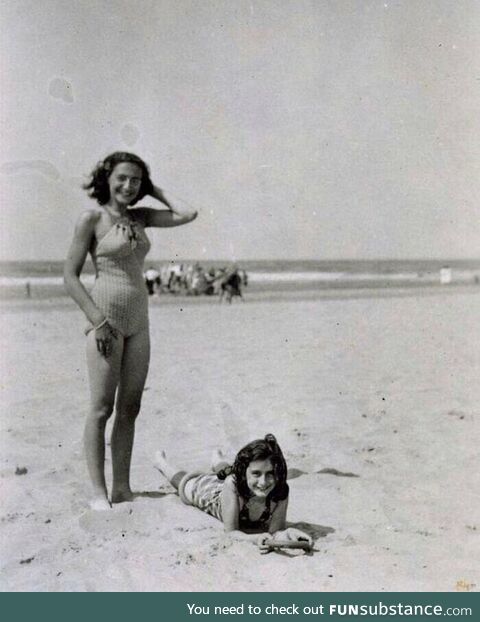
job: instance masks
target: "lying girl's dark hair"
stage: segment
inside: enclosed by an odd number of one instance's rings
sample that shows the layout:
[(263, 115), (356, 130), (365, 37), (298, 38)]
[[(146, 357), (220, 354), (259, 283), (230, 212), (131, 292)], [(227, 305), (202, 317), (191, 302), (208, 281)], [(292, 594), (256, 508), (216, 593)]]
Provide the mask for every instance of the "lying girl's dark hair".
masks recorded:
[(247, 468), (252, 461), (269, 459), (272, 463), (276, 484), (272, 492), (268, 495), (271, 500), (275, 501), (279, 501), (287, 498), (289, 490), (287, 482), (287, 466), (282, 452), (275, 438), (272, 434), (267, 434), (264, 439), (260, 439), (253, 441), (241, 449), (238, 453), (232, 467), (228, 467), (220, 471), (217, 475), (219, 479), (225, 479), (229, 474), (233, 474), (238, 493), (245, 500), (249, 499), (253, 494), (250, 490), (247, 484), (246, 473)]
[(110, 193), (108, 181), (109, 177), (116, 165), (127, 162), (135, 164), (141, 168), (142, 172), (142, 178), (139, 191), (132, 205), (145, 196), (152, 193), (153, 189), (153, 184), (151, 180), (148, 166), (142, 159), (133, 153), (125, 152), (114, 152), (98, 163), (92, 172), (90, 181), (82, 186), (92, 199), (96, 199), (100, 205), (105, 205), (110, 200)]

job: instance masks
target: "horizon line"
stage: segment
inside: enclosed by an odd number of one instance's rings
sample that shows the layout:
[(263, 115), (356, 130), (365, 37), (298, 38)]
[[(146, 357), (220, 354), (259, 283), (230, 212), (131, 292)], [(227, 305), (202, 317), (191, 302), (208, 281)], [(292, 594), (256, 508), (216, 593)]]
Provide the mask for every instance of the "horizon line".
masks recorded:
[[(306, 262), (354, 261), (358, 262), (381, 261), (430, 261), (434, 262), (480, 261), (480, 256), (476, 257), (454, 257), (450, 256), (440, 257), (423, 257), (419, 256), (411, 257), (387, 257), (364, 257), (360, 258), (346, 257), (330, 257), (314, 258), (310, 257), (290, 258), (273, 257), (267, 258), (221, 258), (217, 259), (211, 258), (178, 258), (174, 259), (168, 258), (148, 258), (145, 264), (154, 262), (195, 263), (221, 262), (226, 263), (255, 262), (271, 262), (273, 261)], [(55, 259), (51, 258), (39, 259), (20, 258), (12, 259), (0, 259), (0, 263), (25, 262), (51, 262), (62, 263), (66, 259)], [(89, 256), (86, 261), (91, 261)]]

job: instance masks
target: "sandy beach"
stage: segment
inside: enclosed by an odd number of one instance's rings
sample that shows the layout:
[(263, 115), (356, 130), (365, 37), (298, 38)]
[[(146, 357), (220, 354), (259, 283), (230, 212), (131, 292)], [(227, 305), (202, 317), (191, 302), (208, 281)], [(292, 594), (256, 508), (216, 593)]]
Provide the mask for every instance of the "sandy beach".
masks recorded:
[[(480, 529), (479, 516), (480, 292), (472, 287), (462, 289), (354, 291), (248, 298), (231, 306), (187, 300), (151, 301), (152, 360), (135, 442), (131, 479), (137, 498), (103, 513), (87, 509), (89, 490), (81, 439), (88, 399), (82, 314), (67, 299), (5, 301), (1, 307), (2, 386), (1, 471), (1, 591), (478, 591), (480, 587)], [(183, 504), (152, 463), (156, 449), (165, 448), (170, 458), (185, 468), (208, 467), (211, 451), (220, 446), (231, 458), (244, 443), (273, 431), (284, 451), (290, 471), (289, 523), (305, 528), (316, 539), (313, 555), (290, 551), (262, 556), (251, 543), (231, 543), (217, 520)]]

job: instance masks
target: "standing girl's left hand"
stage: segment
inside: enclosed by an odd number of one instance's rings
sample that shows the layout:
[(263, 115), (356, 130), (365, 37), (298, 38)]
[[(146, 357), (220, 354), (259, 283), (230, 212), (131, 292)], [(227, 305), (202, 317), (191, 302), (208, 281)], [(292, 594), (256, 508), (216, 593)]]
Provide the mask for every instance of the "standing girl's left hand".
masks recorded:
[(98, 352), (107, 359), (111, 355), (113, 348), (113, 339), (117, 339), (117, 331), (105, 320), (100, 326), (95, 328), (95, 336), (97, 347)]

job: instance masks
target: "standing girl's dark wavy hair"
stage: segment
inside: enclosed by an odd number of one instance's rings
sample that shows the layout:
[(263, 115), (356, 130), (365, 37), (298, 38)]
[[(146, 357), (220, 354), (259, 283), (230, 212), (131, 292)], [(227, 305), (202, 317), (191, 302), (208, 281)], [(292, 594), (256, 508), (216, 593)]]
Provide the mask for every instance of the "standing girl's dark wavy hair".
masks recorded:
[(238, 453), (232, 467), (228, 467), (220, 471), (217, 475), (219, 479), (225, 479), (229, 474), (233, 474), (238, 493), (245, 500), (249, 499), (253, 494), (250, 490), (247, 484), (246, 473), (247, 468), (251, 462), (258, 460), (270, 460), (273, 467), (276, 484), (273, 490), (268, 497), (275, 502), (287, 498), (289, 490), (287, 482), (287, 466), (282, 452), (275, 438), (272, 434), (267, 434), (264, 439), (260, 439), (253, 441), (241, 449)]
[(152, 193), (153, 189), (153, 184), (151, 180), (148, 166), (142, 159), (133, 153), (125, 152), (114, 152), (98, 163), (92, 172), (90, 181), (82, 186), (92, 199), (96, 199), (100, 205), (105, 205), (110, 200), (110, 193), (108, 180), (110, 175), (116, 166), (121, 163), (132, 163), (140, 167), (142, 171), (142, 178), (139, 191), (132, 204), (133, 205), (147, 195)]

